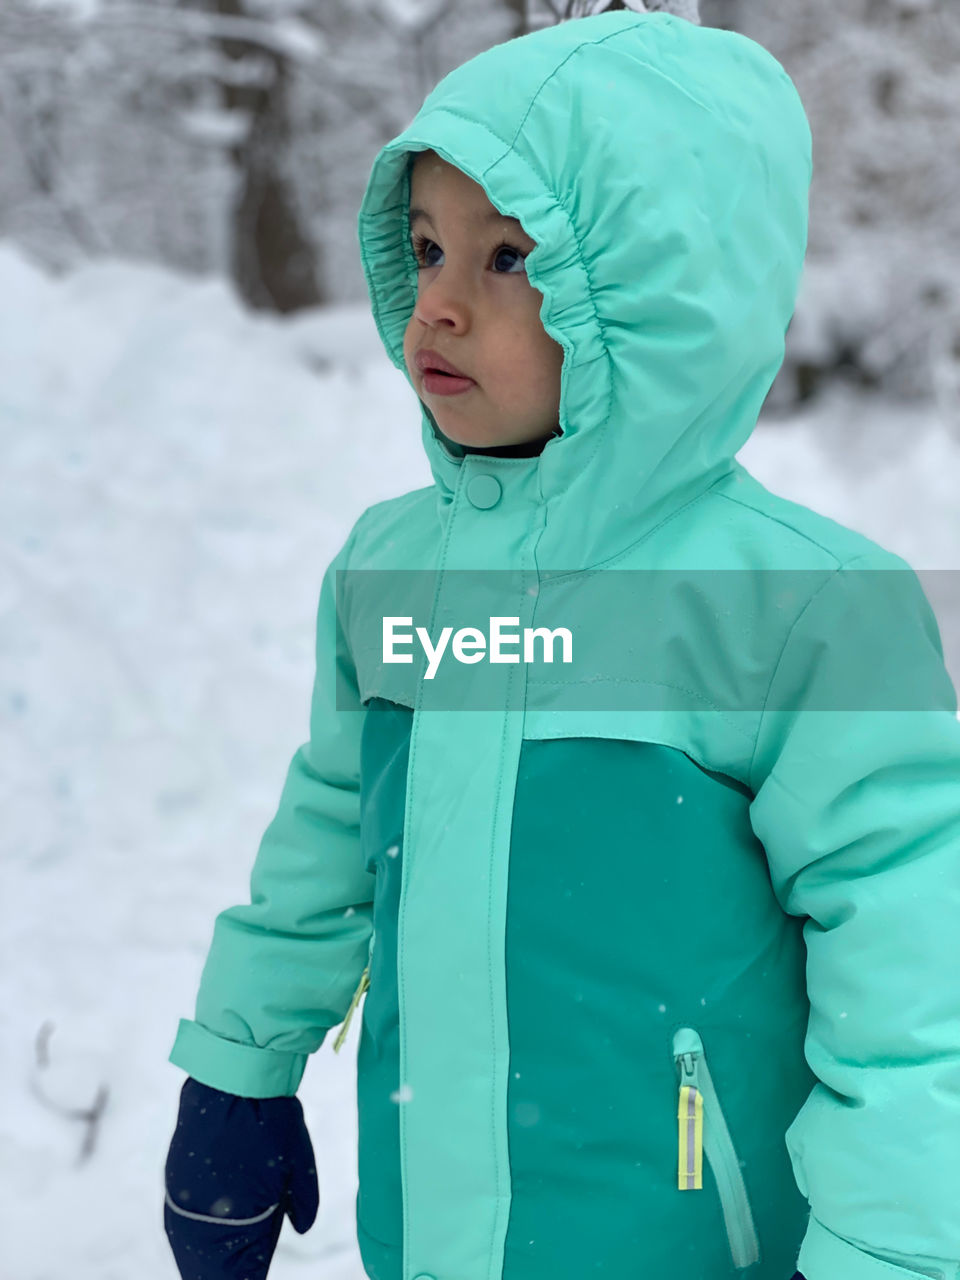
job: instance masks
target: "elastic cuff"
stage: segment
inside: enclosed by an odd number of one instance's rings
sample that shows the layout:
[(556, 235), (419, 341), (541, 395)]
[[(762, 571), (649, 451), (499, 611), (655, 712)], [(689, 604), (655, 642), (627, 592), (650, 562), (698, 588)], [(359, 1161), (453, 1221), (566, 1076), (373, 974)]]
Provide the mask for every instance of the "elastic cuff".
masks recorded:
[(808, 1280), (922, 1280), (952, 1280), (957, 1273), (957, 1263), (934, 1258), (904, 1258), (903, 1262), (887, 1261), (871, 1252), (867, 1252), (831, 1231), (811, 1215), (795, 1267)]
[(195, 1021), (182, 1019), (168, 1059), (202, 1084), (244, 1097), (262, 1098), (295, 1095), (306, 1067), (307, 1054), (272, 1050), (233, 1041), (217, 1035)]

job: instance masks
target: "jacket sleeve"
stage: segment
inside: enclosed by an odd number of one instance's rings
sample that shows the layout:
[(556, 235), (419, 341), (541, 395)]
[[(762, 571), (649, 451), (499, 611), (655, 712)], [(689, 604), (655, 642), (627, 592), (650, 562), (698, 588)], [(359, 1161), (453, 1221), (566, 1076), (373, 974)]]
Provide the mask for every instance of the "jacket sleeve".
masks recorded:
[(787, 1131), (786, 1142), (798, 1186), (812, 1210), (796, 1266), (808, 1280), (906, 1280), (917, 1275), (960, 1280), (960, 736), (956, 694), (946, 670), (936, 619), (916, 576), (903, 560), (878, 548), (837, 570), (805, 606), (788, 635), (761, 716), (753, 764), (751, 821), (766, 851), (774, 891), (784, 911), (803, 918), (809, 1014), (804, 1053), (818, 1081)]
[(373, 876), (364, 869), (360, 843), (360, 745), (363, 716), (354, 668), (337, 611), (337, 570), (345, 569), (360, 520), (324, 575), (318, 604), (316, 634), (316, 671), (311, 703), (309, 741), (297, 750), (289, 767), (276, 814), (263, 835), (252, 871), (250, 903), (230, 907), (217, 917), (197, 996), (195, 1020), (182, 1019), (169, 1059), (203, 1084), (253, 1098), (295, 1094), (309, 1055), (320, 1046), (327, 1031), (343, 1019), (366, 962), (371, 928)]

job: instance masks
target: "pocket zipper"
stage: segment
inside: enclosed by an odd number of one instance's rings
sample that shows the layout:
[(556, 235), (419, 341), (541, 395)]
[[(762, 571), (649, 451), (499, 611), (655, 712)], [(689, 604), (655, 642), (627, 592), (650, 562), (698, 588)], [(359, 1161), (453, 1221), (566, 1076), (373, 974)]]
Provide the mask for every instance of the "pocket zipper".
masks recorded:
[(742, 1269), (759, 1260), (759, 1245), (745, 1184), (737, 1156), (707, 1065), (701, 1036), (691, 1027), (682, 1027), (674, 1033), (673, 1050), (680, 1080), (678, 1114), (678, 1186), (680, 1190), (702, 1189), (702, 1156), (705, 1149), (717, 1185), (734, 1266)]
[(359, 1002), (370, 986), (370, 971), (375, 935), (371, 934), (368, 955), (368, 961), (350, 1003), (340, 1030), (333, 1044), (333, 1051), (338, 1054), (346, 1039), (350, 1024)]

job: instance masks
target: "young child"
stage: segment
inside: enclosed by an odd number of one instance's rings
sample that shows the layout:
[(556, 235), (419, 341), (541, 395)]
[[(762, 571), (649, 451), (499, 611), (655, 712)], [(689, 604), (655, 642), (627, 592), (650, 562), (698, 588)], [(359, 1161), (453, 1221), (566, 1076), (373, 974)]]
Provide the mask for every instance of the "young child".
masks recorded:
[[(285, 1212), (302, 1232), (317, 1213), (316, 1170), (296, 1091), (308, 1058), (365, 996), (358, 1047), (359, 1245), (370, 1280), (780, 1280), (960, 1278), (960, 727), (935, 618), (909, 565), (861, 535), (765, 490), (737, 461), (781, 362), (806, 247), (811, 138), (798, 93), (776, 60), (750, 39), (662, 14), (620, 11), (564, 23), (489, 49), (448, 75), (375, 162), (358, 221), (362, 258), (382, 342), (417, 394), (434, 484), (366, 509), (328, 569), (320, 594), (310, 740), (297, 751), (252, 872), (251, 901), (219, 915), (192, 1022), (183, 1020), (170, 1059), (189, 1073), (167, 1164), (165, 1223), (184, 1280), (265, 1276)], [(573, 661), (495, 656), (494, 621), (533, 627), (572, 618)], [(490, 660), (480, 628), (454, 640), (432, 682), (423, 661), (446, 625), (467, 629), (490, 612)], [(391, 657), (379, 639), (393, 626), (409, 633)]]

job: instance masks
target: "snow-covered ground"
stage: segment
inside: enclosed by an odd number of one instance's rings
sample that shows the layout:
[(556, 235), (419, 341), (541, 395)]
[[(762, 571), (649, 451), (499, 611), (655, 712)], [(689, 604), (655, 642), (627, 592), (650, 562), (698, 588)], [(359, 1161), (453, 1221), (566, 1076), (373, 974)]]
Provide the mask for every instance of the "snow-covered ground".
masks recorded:
[[(104, 262), (54, 282), (0, 243), (0, 983), (0, 1182), (3, 1188), (0, 1280), (172, 1280), (176, 1273), (162, 1231), (162, 1167), (183, 1075), (165, 1061), (179, 1016), (189, 1015), (216, 910), (242, 898), (260, 834), (273, 813), (290, 756), (306, 735), (316, 597), (323, 571), (359, 513), (374, 501), (430, 482), (413, 392), (386, 359), (366, 306), (343, 307), (286, 320), (249, 315), (225, 286), (120, 262)], [(960, 449), (929, 410), (905, 410), (839, 392), (806, 416), (759, 428), (740, 458), (768, 487), (865, 532), (921, 569), (960, 569)], [(354, 1029), (339, 1057), (326, 1045), (311, 1062), (301, 1092), (321, 1171), (322, 1214), (305, 1239), (285, 1228), (271, 1277), (361, 1280), (352, 1222), (355, 1182)], [(90, 1125), (62, 1113), (90, 1109), (101, 1085), (110, 1091), (88, 1160), (78, 1158)]]

